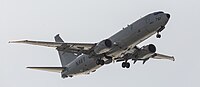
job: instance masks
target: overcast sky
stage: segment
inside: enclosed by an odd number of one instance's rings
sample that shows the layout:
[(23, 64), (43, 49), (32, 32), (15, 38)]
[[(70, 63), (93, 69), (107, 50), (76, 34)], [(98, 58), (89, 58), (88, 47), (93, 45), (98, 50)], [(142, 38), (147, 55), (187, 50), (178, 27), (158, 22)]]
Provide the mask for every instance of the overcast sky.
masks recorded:
[[(97, 0), (23, 0), (0, 0), (0, 51), (1, 49), (0, 58), (0, 87), (76, 87), (80, 86), (85, 87), (109, 87), (165, 87), (199, 87), (200, 75), (200, 56), (199, 58), (200, 30), (200, 9), (199, 0)], [(54, 73), (41, 71), (31, 70), (26, 69), (27, 66), (60, 66), (58, 55), (55, 49), (42, 47), (19, 44), (8, 44), (9, 40), (29, 39), (34, 40), (38, 40), (53, 41), (53, 36), (59, 33), (66, 42), (96, 42), (109, 37), (127, 25), (148, 14), (155, 11), (163, 11), (171, 14), (171, 18), (162, 34), (162, 39), (157, 39), (153, 36), (143, 43), (139, 44), (139, 46), (145, 45), (152, 43), (156, 45), (158, 52), (175, 56), (176, 60), (175, 62), (164, 60), (156, 60), (150, 59), (147, 63), (143, 65), (138, 61), (134, 66), (131, 61), (131, 68), (127, 69), (121, 69), (121, 63), (116, 63), (103, 66), (94, 73), (84, 76), (78, 76), (67, 79), (62, 79), (58, 73)]]

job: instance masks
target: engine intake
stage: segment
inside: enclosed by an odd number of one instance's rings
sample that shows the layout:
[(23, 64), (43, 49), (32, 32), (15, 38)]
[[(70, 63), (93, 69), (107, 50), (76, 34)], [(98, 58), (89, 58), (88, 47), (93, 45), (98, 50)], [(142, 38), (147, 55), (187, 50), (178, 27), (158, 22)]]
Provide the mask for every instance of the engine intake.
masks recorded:
[(106, 52), (110, 50), (113, 44), (113, 43), (110, 39), (106, 39), (100, 42), (95, 46), (94, 51), (96, 54), (101, 54)]
[(112, 41), (108, 39), (104, 40), (104, 42), (105, 46), (109, 48), (112, 47)]
[(156, 49), (155, 45), (151, 44), (144, 46), (141, 48), (140, 49), (137, 54), (137, 57), (140, 58), (145, 58), (143, 59), (150, 57), (152, 54), (156, 52)]
[(149, 52), (153, 52), (152, 53), (156, 52), (156, 48), (155, 45), (151, 44), (149, 44), (148, 47)]

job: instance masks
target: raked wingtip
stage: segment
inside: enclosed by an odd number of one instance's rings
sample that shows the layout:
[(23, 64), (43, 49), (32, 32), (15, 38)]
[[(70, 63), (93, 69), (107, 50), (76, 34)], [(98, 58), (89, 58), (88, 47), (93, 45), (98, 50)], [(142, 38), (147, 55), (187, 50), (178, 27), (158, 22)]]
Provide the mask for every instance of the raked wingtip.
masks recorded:
[(10, 41), (7, 43), (18, 43), (20, 41)]
[(175, 59), (173, 55), (172, 61), (175, 61)]
[(14, 43), (16, 41), (10, 41), (7, 43)]
[(169, 60), (174, 61), (175, 61), (174, 55), (173, 57), (172, 55), (170, 59), (169, 57)]

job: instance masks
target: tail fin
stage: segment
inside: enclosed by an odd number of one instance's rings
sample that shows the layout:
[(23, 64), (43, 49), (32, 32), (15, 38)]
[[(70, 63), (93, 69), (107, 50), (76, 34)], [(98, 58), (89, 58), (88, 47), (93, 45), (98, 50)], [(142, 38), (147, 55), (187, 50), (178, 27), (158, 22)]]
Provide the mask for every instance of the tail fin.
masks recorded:
[(55, 37), (54, 37), (56, 42), (64, 42), (60, 36), (59, 35), (58, 33)]
[[(68, 64), (74, 60), (74, 59), (78, 56), (73, 53), (70, 53), (62, 51), (58, 51), (58, 52), (62, 66), (64, 66)], [(59, 35), (58, 33), (54, 38), (56, 42), (64, 42)]]

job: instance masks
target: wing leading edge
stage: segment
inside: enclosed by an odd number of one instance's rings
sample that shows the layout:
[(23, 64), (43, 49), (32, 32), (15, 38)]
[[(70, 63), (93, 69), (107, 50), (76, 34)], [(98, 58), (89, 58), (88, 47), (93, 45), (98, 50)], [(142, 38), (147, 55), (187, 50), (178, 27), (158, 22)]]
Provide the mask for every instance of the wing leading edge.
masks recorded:
[(52, 42), (38, 41), (25, 40), (21, 40), (19, 41), (9, 41), (9, 43), (20, 43), (33, 45), (42, 46), (57, 48), (57, 50), (71, 52), (76, 52), (74, 53), (81, 51), (85, 52), (83, 51), (88, 51), (97, 44), (93, 43), (72, 43), (58, 42)]
[(33, 45), (43, 46), (50, 47), (55, 47), (55, 48), (60, 46), (64, 44), (68, 44), (67, 43), (57, 42), (51, 42), (37, 41), (25, 40), (21, 40), (19, 41), (9, 41), (9, 43), (21, 43)]

